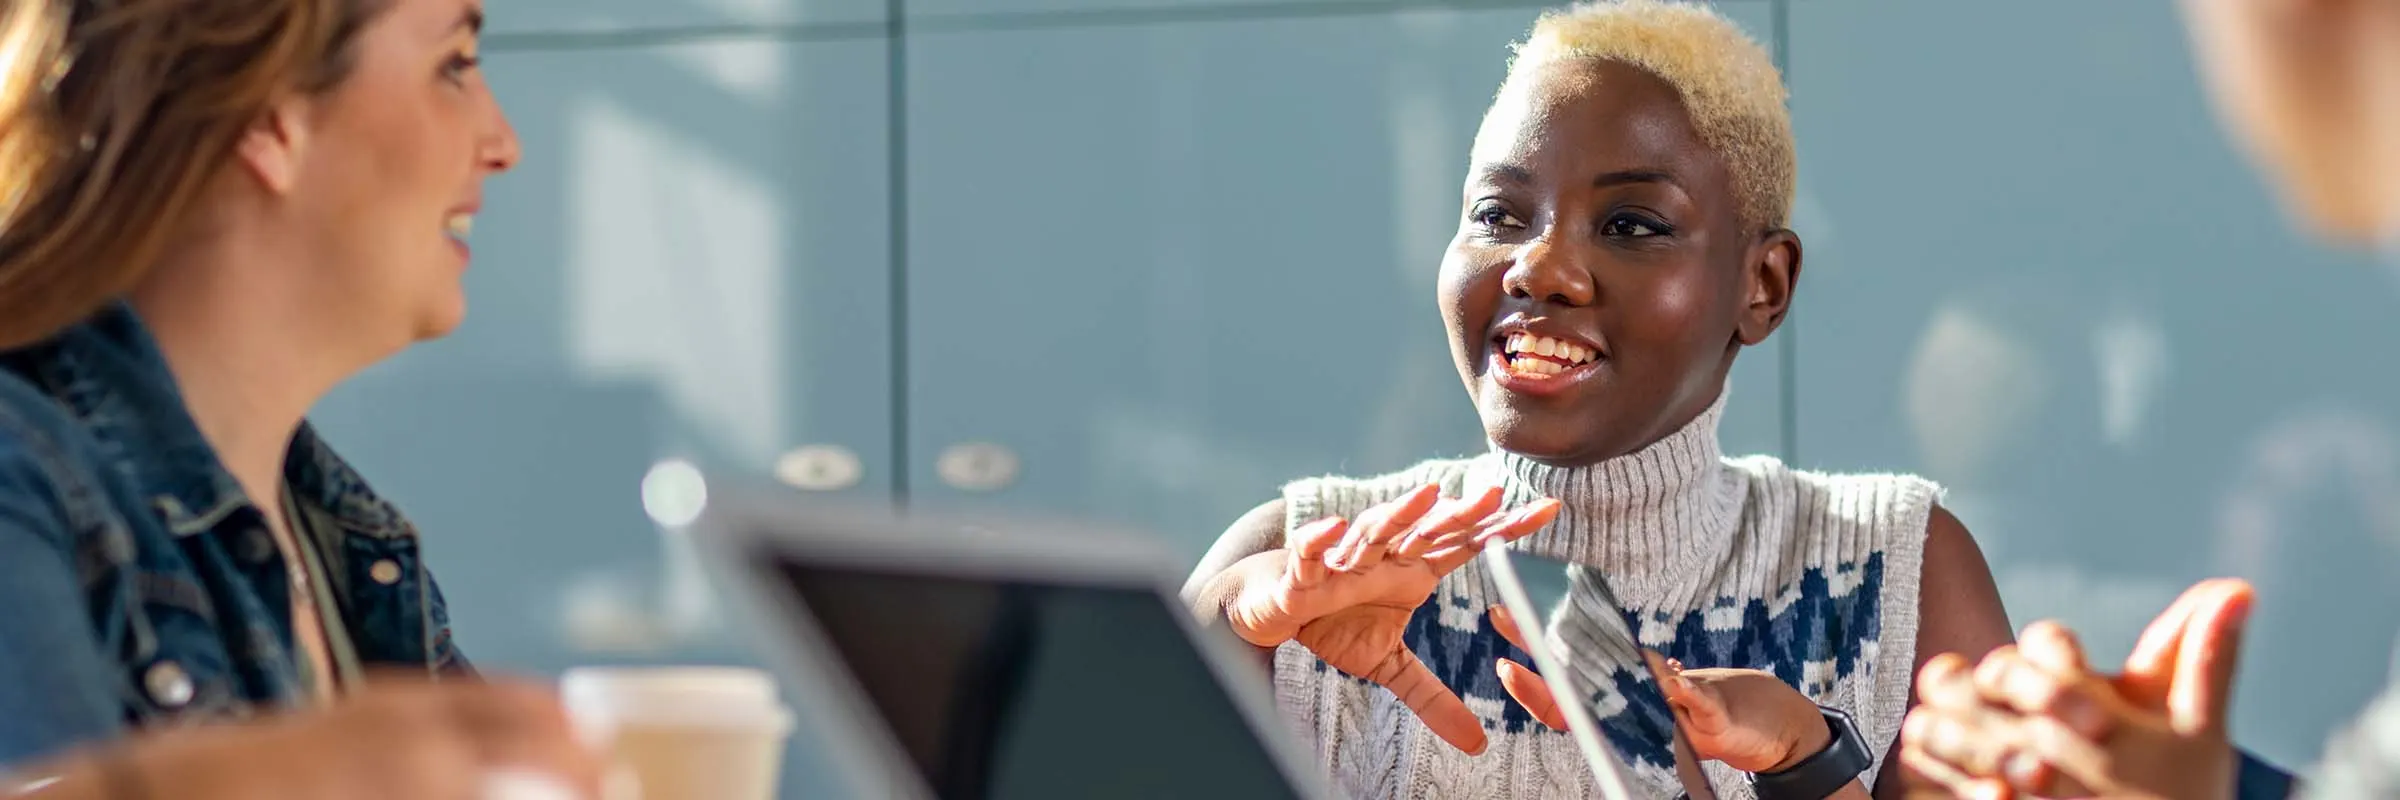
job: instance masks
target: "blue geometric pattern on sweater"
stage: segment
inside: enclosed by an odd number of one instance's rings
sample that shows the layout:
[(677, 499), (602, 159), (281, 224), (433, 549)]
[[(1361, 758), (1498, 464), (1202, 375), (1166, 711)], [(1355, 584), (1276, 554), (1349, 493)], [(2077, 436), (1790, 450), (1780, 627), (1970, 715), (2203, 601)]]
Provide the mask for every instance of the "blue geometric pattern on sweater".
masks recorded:
[[(1707, 630), (1707, 610), (1655, 617), (1675, 631), (1671, 642), (1656, 650), (1690, 668), (1733, 667), (1765, 670), (1812, 697), (1820, 697), (1834, 682), (1853, 675), (1864, 662), (1861, 645), (1880, 636), (1880, 592), (1883, 569), (1882, 553), (1874, 553), (1861, 565), (1835, 567), (1837, 574), (1861, 573), (1852, 592), (1835, 598), (1825, 570), (1811, 567), (1802, 574), (1797, 602), (1770, 616), (1766, 598), (1719, 598), (1711, 610), (1740, 609), (1742, 624), (1734, 630)], [(1504, 734), (1548, 730), (1510, 697), (1496, 676), (1495, 665), (1503, 657), (1531, 667), (1532, 657), (1506, 641), (1482, 610), (1472, 609), (1464, 596), (1437, 594), (1413, 613), (1403, 639), (1436, 676), (1462, 697), (1499, 702), (1503, 708), (1499, 728)], [(1599, 721), (1609, 743), (1629, 762), (1672, 769), (1673, 721), (1664, 699), (1646, 669), (1615, 673), (1615, 691), (1627, 700), (1626, 710)], [(1439, 603), (1449, 603), (1477, 621), (1473, 632), (1443, 626)], [(1804, 664), (1829, 662), (1835, 667), (1826, 685), (1802, 685)], [(1639, 632), (1644, 622), (1637, 613), (1627, 613), (1627, 623)], [(1332, 669), (1318, 660), (1318, 671)]]

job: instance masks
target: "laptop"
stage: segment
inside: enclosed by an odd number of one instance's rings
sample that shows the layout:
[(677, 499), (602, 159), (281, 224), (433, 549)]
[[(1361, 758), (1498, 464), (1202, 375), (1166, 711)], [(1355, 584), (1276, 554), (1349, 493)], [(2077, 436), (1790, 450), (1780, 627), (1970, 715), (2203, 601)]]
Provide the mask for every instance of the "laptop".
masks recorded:
[(831, 505), (788, 490), (729, 491), (713, 480), (693, 540), (753, 619), (773, 659), (817, 713), (805, 715), (864, 796), (942, 800), (1015, 800), (1037, 798), (1329, 798), (1310, 750), (1300, 747), (1275, 711), (1261, 665), (1236, 639), (1200, 628), (1174, 595), (1177, 558), (1152, 539), (1058, 523), (973, 523)]
[[(692, 539), (760, 634), (760, 643), (814, 713), (802, 715), (863, 796), (941, 800), (1001, 800), (1095, 798), (1316, 800), (1333, 797), (1317, 759), (1277, 713), (1266, 674), (1252, 649), (1224, 631), (1201, 628), (1175, 594), (1185, 572), (1180, 559), (1155, 537), (1050, 520), (947, 517), (834, 504), (793, 490), (713, 479)], [(1593, 748), (1596, 775), (1617, 775), (1606, 748)]]

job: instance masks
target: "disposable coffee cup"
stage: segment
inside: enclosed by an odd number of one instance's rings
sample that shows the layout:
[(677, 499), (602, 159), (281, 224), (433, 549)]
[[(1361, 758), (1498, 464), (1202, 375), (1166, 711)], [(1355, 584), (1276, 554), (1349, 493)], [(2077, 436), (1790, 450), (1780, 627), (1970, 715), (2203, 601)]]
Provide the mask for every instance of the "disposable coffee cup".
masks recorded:
[(579, 668), (568, 671), (561, 680), (561, 696), (582, 736), (607, 754), (612, 772), (611, 800), (774, 800), (785, 744), (793, 724), (793, 713), (780, 701), (773, 677), (758, 670), (721, 667), (661, 667), (657, 668)]

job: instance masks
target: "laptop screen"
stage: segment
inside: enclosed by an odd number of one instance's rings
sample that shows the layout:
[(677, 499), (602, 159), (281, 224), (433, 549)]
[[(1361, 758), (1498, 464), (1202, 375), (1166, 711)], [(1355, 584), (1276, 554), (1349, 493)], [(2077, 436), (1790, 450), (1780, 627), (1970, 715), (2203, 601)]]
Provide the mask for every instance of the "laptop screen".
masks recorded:
[(1209, 798), (1298, 798), (1173, 614), (1187, 613), (1153, 591), (867, 570), (783, 559), (778, 566), (935, 794), (946, 800), (1024, 800), (1072, 797)]

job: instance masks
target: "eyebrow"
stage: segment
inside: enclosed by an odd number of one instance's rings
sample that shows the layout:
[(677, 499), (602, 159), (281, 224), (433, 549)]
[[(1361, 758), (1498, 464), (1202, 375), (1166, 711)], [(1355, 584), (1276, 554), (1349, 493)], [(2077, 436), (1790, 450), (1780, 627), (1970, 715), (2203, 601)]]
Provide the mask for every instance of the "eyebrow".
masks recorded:
[(1638, 183), (1659, 183), (1671, 185), (1677, 184), (1672, 174), (1664, 170), (1654, 169), (1631, 169), (1604, 173), (1594, 179), (1593, 186), (1599, 188)]
[[(1603, 173), (1593, 179), (1592, 184), (1596, 189), (1631, 184), (1651, 183), (1678, 185), (1672, 173), (1666, 170), (1654, 168), (1636, 168)], [(1518, 165), (1502, 163), (1485, 165), (1478, 171), (1488, 180), (1519, 185), (1532, 183), (1534, 179), (1531, 170)]]

